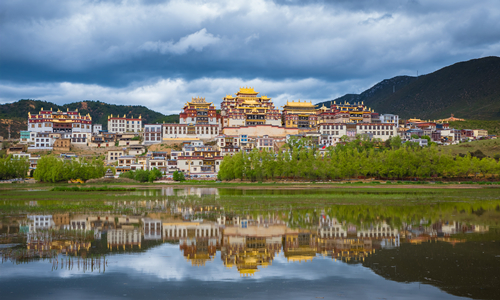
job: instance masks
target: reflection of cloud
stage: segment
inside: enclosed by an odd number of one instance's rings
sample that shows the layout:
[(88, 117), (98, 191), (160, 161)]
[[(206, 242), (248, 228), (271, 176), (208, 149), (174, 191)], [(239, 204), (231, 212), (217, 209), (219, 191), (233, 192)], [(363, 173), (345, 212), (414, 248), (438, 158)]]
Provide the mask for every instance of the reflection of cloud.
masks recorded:
[[(178, 245), (164, 244), (143, 253), (130, 255), (114, 254), (106, 256), (108, 263), (105, 273), (122, 273), (140, 276), (146, 274), (162, 280), (184, 280), (191, 279), (203, 281), (215, 281), (242, 280), (236, 267), (226, 268), (221, 260), (219, 251), (213, 261), (208, 261), (204, 267), (196, 267), (183, 257)], [(332, 261), (331, 258), (324, 258), (318, 255), (312, 262), (304, 263), (288, 263), (282, 251), (267, 268), (260, 268), (252, 278), (258, 280), (277, 277), (291, 279), (316, 280), (341, 273), (346, 278), (359, 277), (359, 272), (344, 263)], [(22, 268), (15, 265), (11, 267), (7, 266), (0, 274), (0, 278), (12, 278), (20, 276), (68, 278), (74, 276), (100, 275), (97, 271), (84, 273), (74, 268), (70, 270), (60, 270), (52, 272), (48, 276), (45, 271), (50, 270), (52, 264), (48, 261), (31, 262)], [(322, 271), (318, 272), (319, 267)]]

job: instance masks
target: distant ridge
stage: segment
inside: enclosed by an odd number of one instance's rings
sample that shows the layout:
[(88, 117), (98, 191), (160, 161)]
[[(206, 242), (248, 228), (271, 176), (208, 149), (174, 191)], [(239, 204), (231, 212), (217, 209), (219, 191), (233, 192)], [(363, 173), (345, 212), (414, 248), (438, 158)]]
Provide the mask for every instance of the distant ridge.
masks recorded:
[(61, 105), (58, 105), (50, 102), (38, 100), (23, 100), (25, 99), (14, 102), (0, 105), (0, 118), (2, 121), (0, 125), (0, 136), (8, 138), (8, 123), (11, 123), (11, 136), (15, 138), (19, 137), (19, 130), (27, 130), (27, 120), (28, 112), (35, 114), (39, 112), (41, 108), (48, 109), (66, 111), (69, 107), (69, 111), (77, 109), (83, 115), (89, 113), (94, 124), (103, 124), (103, 129), (107, 129), (107, 116), (111, 114), (123, 116), (124, 115), (138, 117), (140, 114), (143, 120), (143, 124), (161, 122), (179, 122), (179, 115), (173, 115), (167, 116), (161, 113), (149, 109), (144, 106), (137, 106), (108, 104), (100, 101), (92, 101), (88, 100)]
[[(416, 117), (426, 119), (434, 119), (449, 117), (451, 113), (460, 118), (484, 120), (500, 120), (500, 57), (486, 57), (457, 63), (429, 74), (417, 77), (399, 76), (381, 81), (369, 89), (360, 94), (348, 94), (333, 100), (338, 101), (361, 102), (381, 113), (394, 113), (403, 118)], [(328, 100), (317, 104), (329, 106), (332, 100)]]

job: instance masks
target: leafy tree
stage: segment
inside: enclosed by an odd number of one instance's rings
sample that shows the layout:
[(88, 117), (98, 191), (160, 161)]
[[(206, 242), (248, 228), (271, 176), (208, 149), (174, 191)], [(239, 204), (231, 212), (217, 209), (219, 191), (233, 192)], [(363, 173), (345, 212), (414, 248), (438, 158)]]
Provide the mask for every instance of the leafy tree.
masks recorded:
[(185, 181), (185, 178), (183, 173), (179, 171), (175, 171), (173, 174), (173, 180), (176, 181)]
[(4, 158), (0, 158), (0, 180), (10, 179), (17, 178), (24, 178), (28, 175), (29, 167), (29, 161), (25, 158), (15, 158), (10, 155)]
[(105, 173), (105, 169), (103, 161), (98, 159), (94, 159), (90, 161), (86, 161), (81, 159), (64, 160), (53, 156), (44, 156), (38, 161), (36, 170), (33, 175), (35, 179), (44, 182), (54, 182), (67, 181), (71, 179), (80, 179), (85, 181), (89, 179), (103, 177)]

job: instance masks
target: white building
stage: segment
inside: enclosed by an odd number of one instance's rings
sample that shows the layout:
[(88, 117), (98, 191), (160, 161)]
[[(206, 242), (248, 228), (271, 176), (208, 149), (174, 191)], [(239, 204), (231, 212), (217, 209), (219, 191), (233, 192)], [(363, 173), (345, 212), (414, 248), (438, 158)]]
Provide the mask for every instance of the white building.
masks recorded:
[(31, 136), (32, 141), (33, 141), (31, 145), (28, 148), (28, 150), (52, 150), (53, 148), (54, 139), (50, 136), (50, 133), (46, 132), (33, 132)]
[(329, 136), (332, 139), (328, 138), (328, 140), (339, 139), (343, 136), (347, 135), (347, 128), (346, 124), (340, 123), (331, 123), (329, 124), (322, 124), (318, 126), (320, 134)]
[(142, 132), (142, 117), (134, 118), (133, 117), (127, 118), (125, 114), (123, 117), (115, 116), (114, 118), (112, 114), (108, 117), (108, 132), (115, 133), (125, 133)]
[(390, 123), (362, 123), (360, 124), (356, 124), (356, 130), (357, 134), (364, 134), (364, 133), (373, 135), (373, 138), (379, 139), (383, 141), (387, 140), (392, 137), (397, 135), (398, 125)]
[(382, 114), (379, 116), (381, 123), (389, 123), (394, 124), (397, 126), (399, 126), (399, 117), (398, 115), (390, 114)]
[(159, 143), (163, 142), (162, 141), (162, 124), (145, 124), (144, 127), (144, 135), (143, 144), (145, 145), (149, 145)]
[(410, 139), (408, 142), (418, 143), (420, 147), (428, 146), (428, 140), (426, 139)]
[(199, 124), (194, 125), (184, 124), (163, 124), (163, 139), (188, 138), (211, 139), (218, 135), (219, 135), (220, 130), (218, 125), (207, 124), (203, 125)]
[(102, 124), (94, 124), (92, 127), (92, 133), (93, 135), (97, 135), (101, 132), (100, 131), (104, 130), (102, 128)]

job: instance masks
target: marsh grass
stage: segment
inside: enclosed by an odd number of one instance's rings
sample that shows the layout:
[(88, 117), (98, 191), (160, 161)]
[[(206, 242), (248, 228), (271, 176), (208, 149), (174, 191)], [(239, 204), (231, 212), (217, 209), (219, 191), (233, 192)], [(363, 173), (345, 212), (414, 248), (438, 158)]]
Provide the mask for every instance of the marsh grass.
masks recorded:
[(50, 190), (50, 191), (61, 192), (71, 191), (76, 192), (90, 192), (111, 191), (134, 191), (137, 189), (135, 188), (115, 187), (109, 187), (105, 186), (97, 187), (80, 187), (76, 186), (70, 187), (58, 186), (60, 187), (55, 187)]

